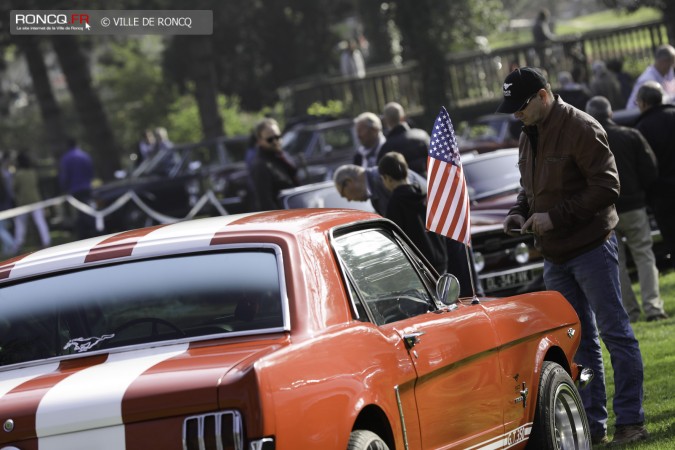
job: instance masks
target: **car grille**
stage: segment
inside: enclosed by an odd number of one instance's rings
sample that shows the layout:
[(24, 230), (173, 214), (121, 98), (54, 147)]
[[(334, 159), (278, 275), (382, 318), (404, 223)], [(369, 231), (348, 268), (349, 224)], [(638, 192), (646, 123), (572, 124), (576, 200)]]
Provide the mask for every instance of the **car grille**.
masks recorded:
[(472, 236), (474, 255), (480, 255), (483, 262), (482, 267), (478, 274), (485, 292), (489, 295), (503, 295), (543, 288), (542, 283), (530, 284), (536, 281), (543, 271), (543, 259), (541, 254), (534, 246), (534, 239), (532, 235), (507, 236), (500, 228), (491, 232), (482, 233)]
[(217, 413), (192, 416), (185, 419), (183, 429), (183, 450), (243, 450), (243, 427), (240, 413), (235, 411), (226, 411)]

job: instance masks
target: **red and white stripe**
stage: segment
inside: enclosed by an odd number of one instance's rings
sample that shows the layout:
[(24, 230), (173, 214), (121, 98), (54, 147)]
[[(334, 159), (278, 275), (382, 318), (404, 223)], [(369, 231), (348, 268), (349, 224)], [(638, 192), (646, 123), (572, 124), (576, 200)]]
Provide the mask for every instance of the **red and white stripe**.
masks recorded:
[(429, 157), (428, 162), (429, 185), (427, 207), (427, 221), (426, 226), (428, 230), (437, 233), (466, 244), (470, 244), (470, 209), (466, 183), (461, 166), (451, 164)]
[(244, 221), (255, 213), (210, 218), (196, 221), (188, 221), (123, 232), (102, 237), (98, 237), (47, 248), (36, 252), (23, 255), (6, 261), (0, 265), (0, 279), (15, 279), (70, 268), (79, 267), (91, 263), (125, 257), (145, 257), (205, 249), (212, 245), (214, 237), (227, 226), (238, 221)]

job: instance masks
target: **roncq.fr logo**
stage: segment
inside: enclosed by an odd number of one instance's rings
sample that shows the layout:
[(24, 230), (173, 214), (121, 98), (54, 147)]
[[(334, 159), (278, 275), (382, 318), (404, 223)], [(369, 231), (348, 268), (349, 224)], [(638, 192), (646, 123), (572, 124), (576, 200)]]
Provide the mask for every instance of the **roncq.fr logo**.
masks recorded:
[(70, 14), (70, 21), (66, 14), (54, 14), (52, 13), (48, 14), (22, 13), (20, 14), (16, 14), (15, 19), (15, 23), (18, 25), (54, 25), (83, 24), (88, 28), (89, 20), (89, 14), (80, 14), (76, 13)]

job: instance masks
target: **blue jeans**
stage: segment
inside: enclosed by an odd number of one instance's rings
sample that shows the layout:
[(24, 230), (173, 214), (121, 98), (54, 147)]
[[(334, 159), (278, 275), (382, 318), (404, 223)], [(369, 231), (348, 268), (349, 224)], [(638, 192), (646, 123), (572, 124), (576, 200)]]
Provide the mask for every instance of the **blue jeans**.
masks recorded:
[(561, 264), (544, 261), (544, 279), (547, 289), (558, 291), (565, 296), (578, 314), (582, 329), (580, 346), (575, 357), (575, 362), (593, 370), (595, 376), (592, 382), (580, 392), (588, 418), (592, 435), (602, 435), (607, 429), (606, 394), (602, 354), (599, 340), (600, 336), (609, 352), (614, 373), (615, 392), (613, 404), (617, 425), (644, 423), (643, 396), (643, 364), (638, 342), (631, 327), (628, 315), (622, 305), (618, 266), (618, 250), (616, 238), (613, 232), (611, 237), (598, 247)]

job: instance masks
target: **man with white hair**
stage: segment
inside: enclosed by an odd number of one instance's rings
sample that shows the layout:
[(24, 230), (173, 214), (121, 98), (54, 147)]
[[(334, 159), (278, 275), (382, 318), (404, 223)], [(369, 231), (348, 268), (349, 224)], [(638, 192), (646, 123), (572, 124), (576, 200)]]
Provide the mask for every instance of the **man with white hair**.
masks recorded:
[(646, 68), (644, 72), (639, 76), (634, 85), (630, 97), (627, 102), (626, 109), (635, 109), (639, 107), (636, 102), (638, 89), (647, 81), (654, 81), (660, 84), (668, 98), (668, 103), (675, 95), (675, 74), (673, 68), (675, 64), (675, 47), (666, 44), (660, 46), (656, 49), (654, 63)]
[(379, 117), (375, 114), (371, 112), (363, 112), (354, 119), (354, 125), (358, 140), (361, 145), (354, 156), (353, 164), (366, 168), (377, 166), (377, 156), (380, 149), (386, 140), (382, 130), (382, 123)]

